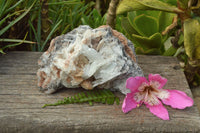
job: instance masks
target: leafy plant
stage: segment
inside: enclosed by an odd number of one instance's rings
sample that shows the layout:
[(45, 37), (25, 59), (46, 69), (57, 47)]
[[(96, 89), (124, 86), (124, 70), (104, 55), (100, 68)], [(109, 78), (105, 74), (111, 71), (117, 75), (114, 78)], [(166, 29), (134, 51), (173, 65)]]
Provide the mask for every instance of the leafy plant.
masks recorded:
[[(20, 0), (17, 2), (15, 2), (11, 0), (1, 0), (0, 3), (0, 26), (2, 29), (0, 31), (0, 38), (1, 36), (0, 42), (14, 42), (14, 44), (11, 44), (3, 46), (0, 47), (0, 53), (3, 53), (4, 55), (4, 49), (16, 46), (21, 44), (24, 43), (34, 44), (34, 42), (29, 41), (25, 41), (26, 37), (26, 35), (25, 34), (24, 40), (16, 39), (12, 39), (2, 38), (3, 34), (4, 34), (14, 25), (18, 22), (24, 17), (28, 14), (35, 4), (36, 2), (36, 0), (34, 0), (32, 4), (30, 5), (28, 9), (24, 9), (17, 11), (14, 10), (17, 6), (23, 2), (25, 0)], [(7, 22), (9, 18), (11, 18), (12, 17), (16, 17), (16, 18), (8, 23), (5, 22)]]
[(106, 23), (106, 14), (102, 17), (96, 9), (94, 9), (88, 14), (90, 15), (85, 16), (87, 15), (83, 14), (81, 19), (82, 23), (82, 24), (86, 25), (90, 25), (92, 28), (96, 28), (102, 25), (105, 25)]
[[(125, 12), (141, 10), (155, 10), (176, 13), (178, 18), (177, 20), (180, 19), (182, 26), (181, 30), (183, 31), (184, 35), (184, 45), (185, 51), (187, 55), (187, 63), (185, 68), (185, 72), (189, 82), (192, 83), (195, 76), (198, 71), (199, 73), (200, 67), (200, 12), (199, 14), (200, 8), (200, 0), (177, 0), (177, 6), (174, 6), (175, 4), (172, 5), (172, 1), (170, 0), (164, 1), (166, 0), (124, 0), (122, 1), (121, 1), (118, 7), (117, 13), (120, 14)], [(174, 21), (171, 26), (170, 28), (166, 29), (166, 31), (168, 31), (174, 27), (176, 26), (177, 21)]]
[(94, 3), (90, 3), (86, 5), (84, 5), (84, 3), (79, 0), (62, 1), (54, 0), (49, 0), (49, 2), (45, 1), (46, 2), (41, 1), (43, 2), (38, 1), (38, 6), (34, 8), (38, 9), (36, 10), (31, 13), (31, 17), (28, 22), (30, 27), (29, 32), (30, 30), (30, 36), (31, 40), (35, 40), (37, 42), (37, 46), (33, 44), (32, 50), (35, 51), (44, 51), (48, 46), (47, 47), (47, 42), (54, 36), (63, 34), (73, 29), (82, 23), (80, 20), (83, 14), (87, 14), (90, 12), (90, 8), (93, 4)]
[[(172, 46), (167, 49), (164, 46), (165, 41), (169, 38), (169, 34), (165, 35), (162, 35), (162, 32), (165, 28), (166, 27), (170, 25), (172, 21), (175, 14), (163, 12), (161, 11), (135, 11), (133, 12), (129, 12), (126, 17), (121, 20), (122, 26), (126, 32), (127, 32), (130, 39), (130, 40), (136, 44), (136, 53), (141, 54), (148, 54), (169, 55), (168, 51), (172, 49)], [(174, 52), (169, 54), (173, 54), (176, 52), (174, 49)]]
[(115, 101), (118, 106), (119, 104), (119, 98), (114, 95), (110, 90), (106, 89), (102, 90), (98, 90), (82, 92), (70, 97), (64, 98), (64, 100), (60, 100), (57, 102), (53, 104), (46, 104), (42, 107), (45, 108), (47, 106), (56, 106), (66, 104), (82, 103), (86, 103), (88, 102), (92, 107), (93, 103), (94, 102), (101, 103), (106, 104), (106, 103), (110, 105), (114, 104)]
[[(3, 49), (13, 47), (23, 43), (27, 43), (32, 44), (27, 47), (21, 46), (22, 50), (43, 51), (47, 49), (49, 40), (54, 37), (65, 33), (72, 30), (78, 26), (82, 24), (81, 20), (83, 13), (86, 17), (93, 9), (94, 2), (88, 2), (86, 5), (84, 1), (78, 0), (70, 0), (66, 1), (62, 0), (21, 0), (17, 1), (9, 0), (0, 0), (0, 36), (1, 40), (0, 52), (3, 53)], [(17, 40), (13, 45), (8, 43), (8, 38), (10, 42)], [(28, 31), (28, 35), (26, 36), (25, 35)], [(27, 40), (22, 39), (26, 37)], [(21, 41), (19, 44), (19, 39)], [(25, 41), (30, 40), (32, 41)]]
[(91, 2), (95, 2), (95, 9), (99, 12), (97, 13), (101, 14), (101, 16), (102, 16), (106, 13), (109, 6), (111, 0), (81, 0), (83, 1), (87, 4)]
[(28, 33), (27, 33), (24, 38), (23, 40), (15, 39), (0, 39), (0, 42), (14, 42), (14, 44), (10, 44), (6, 45), (1, 48), (0, 49), (0, 53), (5, 54), (4, 50), (7, 48), (13, 47), (19, 45), (23, 43), (35, 44), (35, 42), (27, 41), (25, 40), (27, 36)]

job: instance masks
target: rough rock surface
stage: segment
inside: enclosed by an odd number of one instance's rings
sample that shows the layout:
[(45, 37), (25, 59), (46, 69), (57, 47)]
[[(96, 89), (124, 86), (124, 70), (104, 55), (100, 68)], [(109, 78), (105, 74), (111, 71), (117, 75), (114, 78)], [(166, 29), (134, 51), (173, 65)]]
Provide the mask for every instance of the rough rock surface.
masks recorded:
[(102, 26), (98, 28), (93, 29), (88, 26), (80, 26), (69, 33), (59, 36), (52, 40), (49, 47), (47, 51), (43, 53), (38, 62), (40, 67), (37, 73), (38, 81), (38, 85), (42, 91), (48, 93), (52, 93), (64, 86), (68, 88), (76, 88), (81, 87), (89, 90), (96, 87), (115, 90), (118, 90), (125, 94), (129, 92), (129, 91), (125, 86), (126, 79), (131, 76), (143, 76), (143, 72), (136, 62), (136, 56), (134, 52), (134, 47), (131, 41), (125, 38), (125, 36), (115, 30), (113, 30), (108, 26)]

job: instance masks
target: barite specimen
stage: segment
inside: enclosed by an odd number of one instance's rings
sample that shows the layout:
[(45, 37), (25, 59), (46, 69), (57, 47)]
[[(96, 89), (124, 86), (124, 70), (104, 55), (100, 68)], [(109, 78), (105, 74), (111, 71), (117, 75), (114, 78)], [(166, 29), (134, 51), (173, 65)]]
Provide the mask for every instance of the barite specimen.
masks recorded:
[(108, 26), (102, 26), (98, 28), (93, 29), (88, 26), (80, 26), (69, 33), (59, 36), (52, 40), (49, 47), (47, 51), (43, 53), (38, 62), (40, 67), (37, 73), (38, 81), (38, 85), (41, 91), (48, 93), (52, 93), (59, 89), (63, 87), (72, 88), (77, 88), (81, 87), (85, 89), (90, 90), (96, 87), (106, 89), (117, 90), (125, 94), (130, 91), (125, 87), (126, 79), (130, 77), (143, 76), (143, 72), (136, 62), (136, 55), (134, 51), (134, 46), (131, 41), (127, 39), (124, 35), (112, 29)]

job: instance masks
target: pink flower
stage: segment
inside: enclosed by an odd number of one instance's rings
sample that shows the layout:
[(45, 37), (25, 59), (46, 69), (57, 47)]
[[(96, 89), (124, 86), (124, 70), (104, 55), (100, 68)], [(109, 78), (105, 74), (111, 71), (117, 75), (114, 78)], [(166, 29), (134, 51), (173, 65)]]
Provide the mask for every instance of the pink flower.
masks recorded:
[(189, 107), (193, 105), (193, 101), (192, 98), (188, 97), (184, 92), (177, 90), (167, 90), (162, 87), (166, 84), (167, 80), (159, 75), (160, 74), (149, 74), (149, 83), (145, 77), (131, 77), (127, 79), (126, 84), (126, 88), (130, 89), (132, 91), (131, 92), (127, 94), (123, 102), (122, 109), (123, 112), (126, 113), (137, 107), (138, 107), (143, 103), (145, 104), (148, 109), (149, 107), (150, 112), (157, 116), (158, 117), (164, 120), (169, 120), (168, 110), (164, 107), (162, 103), (169, 105), (173, 108), (182, 109)]

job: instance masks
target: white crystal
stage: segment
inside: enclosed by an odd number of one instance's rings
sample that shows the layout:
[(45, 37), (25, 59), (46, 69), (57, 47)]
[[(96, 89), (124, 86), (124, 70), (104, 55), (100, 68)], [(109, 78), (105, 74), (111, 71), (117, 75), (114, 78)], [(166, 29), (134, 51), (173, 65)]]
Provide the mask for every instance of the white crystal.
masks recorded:
[(75, 88), (82, 87), (86, 89), (92, 89), (96, 87), (101, 88), (116, 90), (118, 90), (125, 94), (130, 91), (125, 86), (126, 79), (130, 77), (143, 76), (142, 70), (138, 65), (136, 61), (136, 57), (133, 44), (120, 33), (112, 29), (108, 26), (103, 26), (96, 29), (92, 29), (88, 26), (80, 26), (69, 33), (57, 37), (51, 41), (49, 49), (45, 52), (43, 54), (38, 62), (40, 67), (37, 73), (38, 79), (38, 85), (42, 91), (44, 91), (47, 93), (52, 93), (64, 86), (68, 88)]

